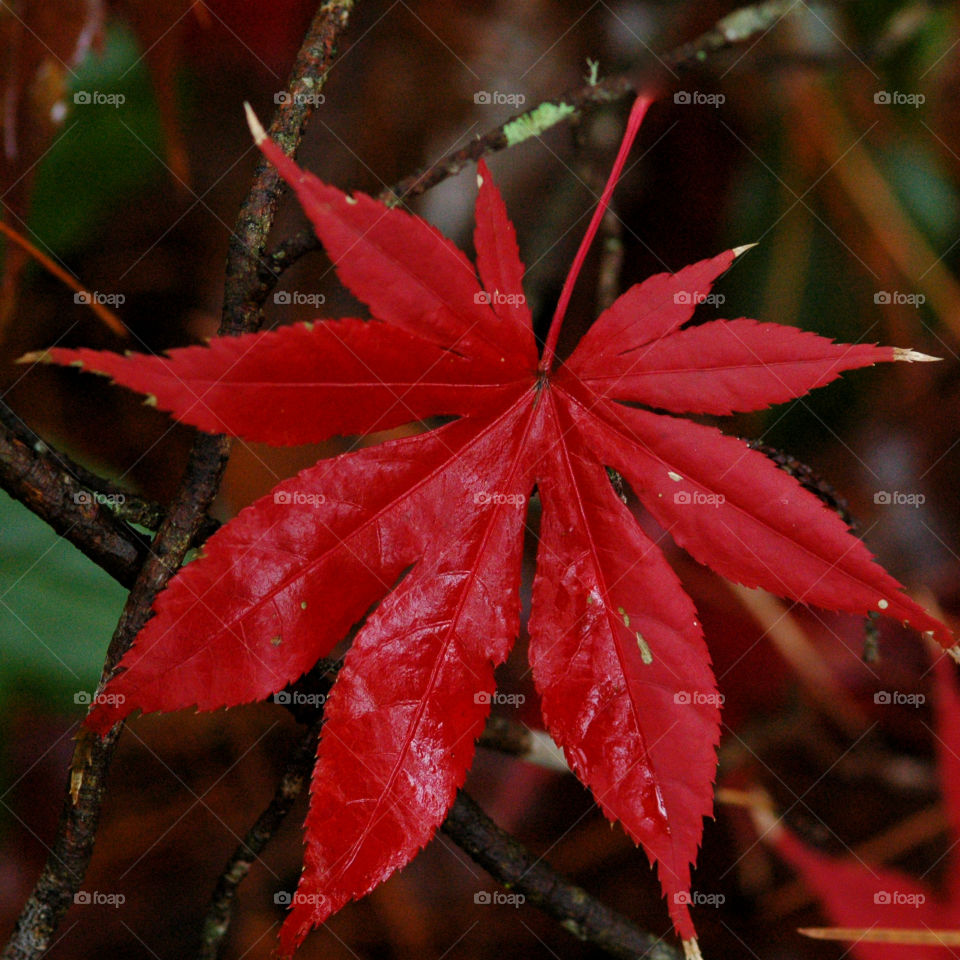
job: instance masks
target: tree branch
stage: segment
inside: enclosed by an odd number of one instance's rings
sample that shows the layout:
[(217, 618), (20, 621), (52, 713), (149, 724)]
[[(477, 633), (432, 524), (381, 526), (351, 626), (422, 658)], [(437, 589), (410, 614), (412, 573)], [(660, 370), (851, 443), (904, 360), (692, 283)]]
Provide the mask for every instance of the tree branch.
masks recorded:
[[(408, 176), (379, 194), (377, 198), (389, 206), (406, 203), (459, 172), (469, 163), (516, 145), (533, 136), (538, 136), (562, 122), (579, 118), (586, 108), (617, 102), (635, 93), (643, 85), (632, 71), (584, 84), (558, 99), (545, 100), (530, 110), (514, 116), (423, 171)], [(771, 29), (796, 6), (795, 0), (769, 0), (739, 8), (719, 21), (712, 29), (658, 57), (661, 64), (671, 70), (682, 70), (702, 65), (710, 55), (742, 43)], [(312, 229), (305, 229), (281, 242), (266, 258), (260, 274), (262, 287), (258, 294), (261, 304), (275, 287), (283, 272), (308, 253), (321, 247)]]
[[(139, 496), (119, 485), (90, 471), (56, 448), (44, 441), (5, 404), (0, 400), (0, 487), (46, 522), (60, 535), (129, 589), (133, 586), (138, 571), (150, 549), (150, 541), (129, 525), (137, 524), (155, 531), (162, 524), (166, 511), (160, 504)], [(217, 520), (205, 515), (194, 543), (205, 541), (220, 526)]]
[[(561, 922), (562, 926), (579, 939), (589, 941), (615, 957), (633, 960), (641, 955), (647, 960), (680, 960), (680, 954), (670, 945), (636, 927), (632, 922), (563, 877), (504, 830), (497, 826), (467, 793), (460, 791), (441, 829), (474, 860), (506, 887), (521, 892), (530, 903)], [(310, 776), (314, 762), (316, 742), (322, 722), (323, 707), (314, 710), (310, 729), (293, 749), (273, 798), (231, 857), (218, 880), (204, 923), (198, 960), (216, 960), (230, 924), (236, 890), (285, 819)], [(529, 744), (516, 728), (491, 723), (516, 754), (530, 750)], [(326, 693), (334, 680), (313, 670), (308, 689)], [(288, 701), (287, 706), (302, 723), (305, 716)], [(334, 665), (324, 661), (324, 671)]]
[(309, 780), (314, 761), (317, 740), (322, 720), (317, 720), (295, 746), (288, 759), (283, 775), (269, 804), (248, 832), (226, 865), (216, 885), (211, 904), (203, 923), (200, 948), (196, 960), (216, 960), (230, 925), (237, 887), (247, 875), (251, 866), (263, 851), (285, 819), (304, 786)]
[(129, 589), (149, 551), (147, 540), (112, 513), (109, 507), (97, 499), (81, 477), (75, 464), (48, 446), (4, 404), (0, 403), (0, 487), (50, 525), (55, 532), (76, 546), (90, 559)]
[[(61, 817), (49, 857), (3, 952), (4, 960), (37, 960), (49, 949), (55, 931), (80, 886), (90, 860), (99, 819), (106, 776), (122, 724), (102, 739), (82, 733), (75, 751)], [(230, 450), (228, 438), (199, 434), (193, 444), (185, 476), (134, 584), (109, 647), (101, 680), (107, 678), (148, 618), (154, 598), (176, 572), (196, 534), (219, 485)], [(242, 205), (228, 252), (221, 334), (235, 334), (257, 329), (263, 316), (253, 295), (258, 286), (257, 272), (280, 195), (277, 172), (260, 160), (249, 194)], [(288, 83), (289, 100), (276, 110), (270, 133), (291, 155), (297, 147), (305, 123), (335, 53), (336, 42), (348, 21), (353, 1), (321, 3), (303, 42)]]
[(583, 889), (569, 882), (541, 858), (533, 854), (493, 822), (470, 796), (461, 789), (442, 827), (443, 831), (476, 862), (507, 887), (523, 894), (530, 903), (558, 920), (568, 932), (603, 949), (613, 956), (627, 960), (643, 957), (647, 960), (679, 960), (680, 955), (674, 947), (636, 927), (631, 921), (594, 898)]

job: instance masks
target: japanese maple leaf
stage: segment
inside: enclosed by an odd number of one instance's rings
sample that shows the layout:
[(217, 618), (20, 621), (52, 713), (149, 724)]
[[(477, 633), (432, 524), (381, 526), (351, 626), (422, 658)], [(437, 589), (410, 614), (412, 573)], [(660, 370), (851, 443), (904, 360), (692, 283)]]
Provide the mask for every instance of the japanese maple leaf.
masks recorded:
[(494, 689), (494, 668), (506, 658), (519, 627), (519, 586), (527, 500), (536, 486), (543, 508), (530, 623), (530, 662), (547, 727), (608, 818), (619, 821), (655, 864), (674, 924), (690, 953), (697, 950), (687, 891), (705, 816), (711, 812), (719, 726), (718, 698), (696, 610), (658, 548), (641, 530), (609, 482), (606, 466), (621, 472), (648, 510), (692, 556), (729, 578), (807, 603), (861, 614), (878, 609), (950, 644), (950, 632), (909, 599), (835, 514), (748, 444), (711, 428), (622, 402), (677, 412), (728, 414), (799, 397), (848, 369), (921, 355), (895, 348), (840, 344), (800, 330), (741, 318), (682, 329), (737, 249), (632, 287), (600, 316), (567, 361), (558, 364), (555, 349), (571, 290), (650, 100), (639, 99), (600, 203), (564, 286), (542, 355), (538, 356), (513, 227), (484, 163), (479, 164), (474, 267), (456, 247), (425, 222), (360, 194), (349, 196), (302, 171), (252, 123), (262, 150), (295, 189), (342, 281), (370, 310), (374, 320), (327, 320), (170, 351), (169, 359), (54, 348), (47, 358), (106, 374), (198, 428), (276, 444), (319, 442), (335, 434), (367, 434), (440, 414), (457, 418), (438, 429), (327, 459), (280, 484), (218, 532), (157, 600), (150, 620), (85, 722), (102, 733), (133, 710), (209, 709), (266, 698), (308, 670), (366, 615), (329, 698), (310, 794), (304, 873), (281, 934), (281, 948), (290, 954), (312, 927), (407, 863), (441, 823), (469, 767)]
[(950, 836), (946, 875), (941, 893), (928, 884), (891, 868), (874, 865), (853, 857), (833, 857), (811, 848), (766, 811), (756, 815), (763, 836), (798, 873), (821, 902), (827, 914), (840, 929), (828, 932), (830, 937), (848, 941), (856, 960), (912, 960), (921, 955), (917, 945), (923, 944), (922, 956), (934, 960), (955, 958), (960, 928), (960, 731), (960, 696), (951, 662), (942, 656), (936, 666), (936, 736), (939, 770)]

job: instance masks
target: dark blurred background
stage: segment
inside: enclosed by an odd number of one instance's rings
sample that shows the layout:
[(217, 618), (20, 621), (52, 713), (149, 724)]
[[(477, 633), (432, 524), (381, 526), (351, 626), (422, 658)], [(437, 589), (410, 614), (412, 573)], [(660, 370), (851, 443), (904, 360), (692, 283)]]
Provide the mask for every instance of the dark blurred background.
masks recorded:
[[(912, 347), (944, 361), (861, 370), (797, 403), (723, 422), (724, 430), (781, 448), (809, 465), (846, 497), (871, 550), (921, 601), (951, 616), (959, 610), (960, 338), (960, 32), (954, 3), (799, 3), (774, 27), (680, 75), (655, 55), (697, 36), (734, 8), (728, 3), (388, 3), (360, 1), (300, 153), (299, 163), (342, 188), (376, 192), (435, 161), (518, 111), (579, 84), (598, 60), (600, 77), (627, 69), (666, 91), (650, 113), (615, 201), (624, 253), (620, 287), (748, 242), (759, 242), (716, 287), (726, 302), (702, 307), (698, 316), (746, 316), (795, 325), (837, 338)], [(227, 240), (256, 161), (242, 112), (245, 99), (267, 120), (314, 6), (311, 2), (24, 2), (0, 9), (1, 217), (92, 290), (112, 298), (130, 336), (117, 337), (64, 285), (8, 243), (3, 248), (0, 379), (4, 400), (43, 437), (99, 472), (162, 502), (176, 489), (192, 434), (103, 379), (12, 362), (24, 352), (57, 345), (157, 351), (209, 338), (218, 326)], [(933, 871), (947, 843), (932, 760), (929, 705), (875, 704), (876, 690), (929, 691), (929, 659), (915, 636), (883, 624), (878, 665), (862, 662), (863, 622), (800, 609), (726, 585), (675, 550), (669, 554), (699, 606), (726, 703), (719, 782), (736, 789), (762, 785), (807, 841), (840, 852), (871, 841), (874, 856), (920, 875)], [(125, 897), (123, 905), (76, 905), (64, 921), (52, 959), (191, 957), (216, 876), (267, 800), (299, 730), (282, 708), (263, 704), (200, 717), (187, 713), (133, 720), (121, 742), (87, 890)], [(7, 932), (32, 886), (54, 833), (72, 742), (124, 597), (122, 589), (20, 506), (0, 493), (0, 921)], [(413, 864), (307, 939), (300, 956), (409, 958), (599, 956), (532, 908), (474, 904), (495, 883), (445, 838), (437, 838)], [(576, 780), (480, 750), (467, 785), (500, 823), (581, 884), (655, 933), (673, 936), (644, 853), (602, 818)], [(627, 103), (601, 109), (489, 160), (518, 230), (527, 294), (543, 331), (621, 134)], [(799, 938), (795, 927), (825, 922), (819, 907), (760, 843), (742, 810), (722, 804), (707, 827), (694, 889), (725, 902), (694, 909), (705, 957), (841, 957), (846, 948)], [(294, 888), (301, 862), (303, 799), (242, 888), (225, 956), (267, 958), (283, 913), (273, 894)], [(303, 466), (351, 446), (346, 440), (317, 448), (277, 449), (237, 442), (215, 511), (223, 520)], [(322, 253), (312, 253), (290, 270), (266, 308), (266, 326), (362, 310), (340, 286)], [(471, 167), (416, 201), (414, 209), (469, 251), (475, 183)], [(597, 250), (582, 276), (564, 333), (568, 348), (597, 315)], [(501, 678), (503, 689), (529, 698), (513, 720), (537, 721), (521, 642)], [(306, 224), (300, 209), (286, 198), (273, 236), (278, 239)], [(883, 839), (924, 810), (929, 815), (907, 843)]]

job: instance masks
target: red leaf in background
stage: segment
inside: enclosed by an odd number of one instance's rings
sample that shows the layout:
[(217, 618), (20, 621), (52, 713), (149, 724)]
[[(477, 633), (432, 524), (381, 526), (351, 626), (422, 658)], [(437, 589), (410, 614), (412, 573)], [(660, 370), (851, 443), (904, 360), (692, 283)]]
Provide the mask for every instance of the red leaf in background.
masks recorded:
[[(960, 697), (951, 660), (942, 656), (935, 667), (936, 713), (936, 736), (939, 772), (950, 830), (950, 851), (942, 896), (929, 885), (894, 869), (868, 864), (859, 859), (830, 856), (811, 848), (767, 812), (758, 813), (757, 818), (762, 836), (797, 871), (819, 900), (833, 923), (848, 931), (918, 931), (931, 938), (922, 948), (922, 956), (937, 960), (955, 956), (955, 945), (938, 946), (937, 931), (956, 931), (960, 926), (960, 779)], [(918, 945), (875, 942), (861, 936), (850, 937), (850, 951), (857, 960), (913, 960), (921, 954)]]
[(688, 908), (689, 873), (711, 805), (719, 727), (718, 698), (695, 610), (666, 561), (618, 500), (603, 468), (619, 469), (651, 512), (690, 553), (726, 576), (806, 602), (862, 613), (879, 608), (950, 645), (950, 632), (910, 600), (830, 510), (742, 442), (687, 421), (624, 406), (619, 399), (681, 410), (752, 409), (802, 394), (847, 369), (885, 360), (923, 358), (909, 351), (832, 343), (815, 335), (746, 320), (722, 321), (677, 332), (739, 250), (638, 284), (603, 314), (568, 361), (554, 369), (554, 350), (572, 287), (649, 102), (637, 100), (614, 169), (566, 282), (539, 363), (513, 229), (485, 164), (479, 163), (476, 244), (481, 286), (467, 258), (430, 225), (359, 194), (351, 197), (303, 172), (257, 129), (261, 148), (295, 190), (345, 285), (370, 306), (374, 321), (327, 321), (175, 351), (166, 359), (53, 348), (44, 358), (97, 371), (148, 394), (183, 423), (274, 443), (316, 441), (335, 433), (368, 432), (439, 414), (460, 418), (439, 429), (320, 462), (240, 513), (171, 584), (105, 692), (118, 695), (93, 709), (86, 724), (101, 733), (133, 711), (222, 706), (264, 698), (305, 672), (375, 606), (356, 636), (328, 703), (307, 818), (305, 869), (280, 939), (287, 954), (345, 901), (365, 894), (428, 842), (462, 784), (487, 713), (495, 666), (504, 660), (518, 631), (520, 562), (527, 499), (537, 487), (544, 506), (530, 628), (532, 665), (548, 728), (609, 818), (617, 819), (655, 862), (674, 924), (690, 952), (697, 948)]

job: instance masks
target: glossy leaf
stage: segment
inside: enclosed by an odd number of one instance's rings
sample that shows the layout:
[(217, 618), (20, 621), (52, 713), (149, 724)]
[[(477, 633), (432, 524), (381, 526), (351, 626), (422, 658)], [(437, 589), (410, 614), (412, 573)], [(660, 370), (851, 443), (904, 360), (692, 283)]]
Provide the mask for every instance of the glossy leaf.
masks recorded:
[(580, 377), (598, 394), (606, 398), (637, 402), (675, 412), (690, 412), (720, 415), (763, 409), (773, 403), (791, 400), (834, 380), (842, 371), (894, 359), (894, 351), (888, 347), (839, 344), (803, 330), (741, 318), (729, 321), (721, 320), (681, 330), (650, 344), (591, 365), (594, 372), (580, 371)]
[[(283, 952), (292, 953), (310, 928), (387, 877), (431, 838), (462, 783), (488, 709), (494, 667), (505, 659), (518, 632), (520, 564), (528, 498), (536, 487), (544, 501), (531, 620), (531, 660), (548, 727), (607, 816), (620, 821), (656, 865), (675, 927), (693, 951), (688, 886), (705, 816), (710, 813), (719, 717), (716, 689), (696, 613), (677, 578), (616, 495), (604, 467), (619, 469), (649, 511), (697, 558), (739, 582), (764, 585), (794, 599), (857, 612), (877, 608), (951, 643), (950, 632), (910, 600), (834, 515), (758, 453), (710, 428), (622, 405), (621, 398), (692, 410), (753, 408), (801, 394), (847, 368), (918, 356), (905, 351), (839, 345), (796, 331), (740, 319), (677, 333), (737, 250), (637, 285), (601, 316), (565, 365), (555, 367), (552, 353), (577, 269), (570, 273), (539, 365), (513, 228), (487, 169), (481, 164), (475, 241), (482, 287), (467, 258), (429, 225), (362, 195), (349, 197), (301, 170), (253, 125), (262, 149), (295, 189), (345, 284), (371, 307), (374, 321), (328, 321), (176, 351), (166, 358), (120, 358), (88, 351), (52, 350), (43, 359), (108, 373), (194, 425), (280, 444), (374, 430), (441, 413), (460, 418), (438, 429), (318, 463), (241, 513), (174, 579), (86, 723), (101, 733), (135, 710), (208, 709), (267, 697), (305, 672), (365, 616), (330, 698), (312, 786), (303, 877), (281, 936)], [(614, 169), (619, 170), (650, 101), (637, 100)], [(574, 263), (580, 265), (612, 189), (612, 177)]]
[(553, 444), (537, 475), (543, 510), (530, 631), (530, 659), (547, 726), (577, 775), (590, 787), (608, 818), (621, 821), (629, 834), (658, 862), (660, 879), (674, 923), (684, 940), (695, 937), (688, 910), (690, 871), (699, 844), (702, 816), (710, 814), (719, 729), (719, 700), (695, 608), (656, 545), (646, 537), (612, 487), (602, 466), (590, 455), (558, 398), (553, 414), (554, 435), (567, 441)]
[(319, 443), (333, 435), (367, 434), (436, 415), (474, 414), (503, 392), (502, 377), (492, 378), (467, 359), (387, 324), (345, 319), (314, 324), (301, 324), (266, 333), (214, 339), (207, 348), (195, 346), (170, 350), (169, 359), (130, 354), (122, 356), (107, 351), (51, 349), (44, 358), (110, 376), (115, 382), (150, 395), (150, 403), (203, 430), (277, 444)]

